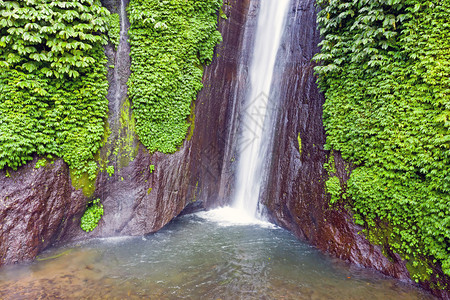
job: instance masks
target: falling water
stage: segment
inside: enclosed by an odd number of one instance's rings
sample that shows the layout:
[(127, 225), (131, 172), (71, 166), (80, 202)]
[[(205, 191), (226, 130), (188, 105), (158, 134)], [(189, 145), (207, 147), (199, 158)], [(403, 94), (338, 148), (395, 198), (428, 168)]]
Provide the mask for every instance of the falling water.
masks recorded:
[(251, 85), (242, 111), (240, 147), (240, 155), (237, 174), (236, 192), (233, 207), (246, 214), (251, 218), (256, 218), (258, 214), (258, 203), (261, 185), (262, 165), (267, 158), (264, 150), (269, 142), (270, 136), (267, 131), (263, 132), (264, 124), (273, 112), (271, 105), (275, 99), (269, 98), (277, 53), (280, 45), (284, 22), (289, 6), (290, 0), (262, 0), (257, 25), (255, 41), (249, 76)]
[(120, 3), (120, 39), (116, 54), (114, 73), (114, 77), (113, 78), (115, 90), (113, 97), (110, 102), (112, 102), (113, 106), (113, 113), (117, 118), (119, 114), (121, 102), (127, 93), (127, 89), (126, 82), (128, 78), (128, 74), (121, 74), (121, 72), (124, 68), (127, 69), (128, 58), (126, 59), (129, 55), (129, 45), (127, 39), (126, 9), (125, 0), (121, 0)]

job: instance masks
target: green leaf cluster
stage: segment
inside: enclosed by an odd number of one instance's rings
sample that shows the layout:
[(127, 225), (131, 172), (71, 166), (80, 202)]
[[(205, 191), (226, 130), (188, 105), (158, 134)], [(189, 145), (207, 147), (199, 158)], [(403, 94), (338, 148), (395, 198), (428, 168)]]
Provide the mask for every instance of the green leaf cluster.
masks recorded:
[(351, 197), (356, 220), (363, 221), (368, 229), (376, 227), (379, 222), (386, 222), (392, 227), (390, 248), (410, 260), (416, 261), (439, 262), (445, 274), (450, 275), (450, 45), (450, 1), (390, 0), (366, 1), (351, 1), (319, 0), (318, 22), (323, 40), (320, 45), (322, 51), (314, 57), (322, 64), (316, 67), (320, 88), (325, 92), (324, 123), (327, 134), (327, 148), (340, 151), (344, 159), (351, 161), (357, 165), (348, 182), (348, 193)]
[(201, 81), (203, 72), (202, 65), (211, 62), (215, 45), (221, 41), (221, 36), (217, 29), (217, 12), (222, 5), (222, 0), (211, 0), (207, 1), (191, 0), (182, 1), (174, 0), (131, 0), (127, 10), (131, 25), (129, 32), (132, 62), (131, 68), (132, 72), (128, 82), (130, 99), (131, 98), (136, 119), (136, 131), (142, 143), (151, 151), (160, 151), (166, 153), (175, 152), (185, 138), (189, 124), (187, 120), (190, 114), (190, 107), (198, 92), (203, 86)]
[(113, 174), (114, 176), (115, 171), (114, 167), (115, 166), (111, 165), (107, 167), (106, 166), (106, 170), (110, 178)]
[(343, 198), (345, 198), (345, 194), (344, 190), (341, 185), (339, 177), (337, 175), (334, 153), (332, 150), (327, 161), (323, 166), (326, 171), (327, 171), (328, 175), (328, 180), (325, 181), (325, 188), (326, 192), (330, 195), (330, 204), (334, 204)]
[(109, 15), (107, 23), (108, 32), (108, 36), (110, 41), (114, 45), (116, 50), (120, 42), (120, 31), (121, 29), (120, 18), (119, 14), (115, 13)]
[(105, 38), (97, 33), (106, 31), (108, 11), (100, 5), (100, 1), (89, 0), (73, 1), (29, 0), (25, 1), (0, 1), (0, 30), (1, 34), (0, 43), (0, 65), (7, 68), (31, 72), (38, 71), (47, 77), (61, 78), (66, 75), (75, 78), (88, 67), (95, 62), (95, 58), (91, 54), (94, 45), (104, 43)]
[(63, 1), (28, 0), (26, 1), (0, 1), (0, 168), (9, 167), (15, 169), (32, 159), (32, 154), (44, 155), (49, 154), (62, 157), (77, 173), (88, 172), (90, 177), (95, 176), (97, 167), (93, 161), (94, 155), (101, 146), (108, 106), (106, 96), (108, 85), (106, 78), (106, 58), (102, 45), (106, 39), (100, 34), (106, 30), (106, 20), (109, 13), (97, 0)]
[(450, 13), (450, 1), (394, 0), (367, 1), (363, 0), (319, 0), (318, 21), (322, 37), (321, 50), (314, 58), (322, 64), (316, 67), (320, 87), (325, 94), (324, 123), (327, 134), (327, 148), (340, 151), (343, 158), (353, 162), (357, 167), (351, 174), (347, 191), (351, 198), (356, 220), (362, 221), (368, 229), (376, 227), (379, 222), (385, 222), (392, 228), (390, 248), (410, 260), (416, 261), (439, 262), (445, 274), (450, 275), (450, 26), (448, 19)]
[(87, 232), (93, 231), (98, 225), (99, 222), (104, 213), (103, 205), (100, 203), (100, 199), (95, 199), (90, 204), (89, 202), (88, 207), (85, 212), (81, 219), (81, 229)]

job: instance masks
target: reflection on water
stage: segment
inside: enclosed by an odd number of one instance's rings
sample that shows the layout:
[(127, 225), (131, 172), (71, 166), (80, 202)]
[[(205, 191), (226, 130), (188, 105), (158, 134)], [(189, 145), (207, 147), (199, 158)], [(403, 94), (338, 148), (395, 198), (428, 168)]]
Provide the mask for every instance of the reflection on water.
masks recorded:
[(433, 299), (420, 290), (391, 279), (385, 278), (373, 272), (333, 261), (306, 244), (300, 242), (288, 232), (283, 229), (257, 225), (224, 226), (192, 214), (178, 219), (156, 234), (141, 238), (118, 238), (94, 240), (62, 249), (50, 250), (40, 257), (41, 261), (26, 265), (5, 267), (0, 270), (0, 299), (143, 299), (354, 299)]

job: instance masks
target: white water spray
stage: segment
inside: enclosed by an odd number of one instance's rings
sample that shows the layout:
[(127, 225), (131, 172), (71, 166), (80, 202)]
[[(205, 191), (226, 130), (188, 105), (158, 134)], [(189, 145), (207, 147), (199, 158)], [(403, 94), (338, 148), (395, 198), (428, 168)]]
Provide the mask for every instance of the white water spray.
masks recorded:
[(120, 0), (120, 38), (116, 53), (116, 58), (114, 72), (114, 81), (116, 89), (114, 95), (114, 113), (118, 116), (120, 109), (121, 99), (123, 96), (124, 92), (121, 88), (121, 80), (123, 80), (120, 73), (122, 56), (125, 55), (129, 55), (125, 52), (127, 51), (126, 47), (127, 39), (127, 31), (125, 21), (126, 23), (126, 9), (125, 0)]
[(269, 134), (263, 132), (264, 124), (266, 120), (273, 111), (269, 108), (275, 99), (269, 99), (270, 91), (277, 53), (280, 45), (284, 22), (289, 6), (290, 0), (262, 0), (258, 18), (255, 43), (249, 76), (251, 85), (244, 107), (241, 127), (240, 154), (237, 173), (236, 192), (233, 207), (246, 214), (251, 218), (258, 218), (257, 210), (261, 185), (262, 167), (266, 158), (264, 149), (270, 138)]

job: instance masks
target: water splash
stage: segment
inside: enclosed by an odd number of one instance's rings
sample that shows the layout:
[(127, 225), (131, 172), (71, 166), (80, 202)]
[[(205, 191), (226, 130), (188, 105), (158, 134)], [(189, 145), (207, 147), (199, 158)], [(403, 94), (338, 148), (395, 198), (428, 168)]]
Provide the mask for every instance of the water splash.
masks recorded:
[(262, 0), (257, 25), (255, 42), (249, 75), (251, 86), (244, 107), (241, 127), (240, 148), (240, 157), (238, 165), (235, 199), (232, 206), (252, 219), (259, 218), (258, 204), (261, 186), (262, 168), (268, 154), (264, 150), (270, 142), (270, 132), (264, 132), (264, 125), (274, 111), (271, 107), (271, 102), (277, 99), (270, 99), (271, 86), (277, 53), (281, 42), (281, 38), (290, 0)]
[(216, 209), (209, 211), (204, 211), (195, 214), (202, 219), (213, 222), (220, 226), (231, 226), (254, 225), (265, 228), (277, 228), (277, 226), (271, 223), (261, 220), (255, 218), (251, 216), (244, 211), (231, 207), (224, 207)]

